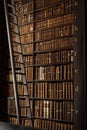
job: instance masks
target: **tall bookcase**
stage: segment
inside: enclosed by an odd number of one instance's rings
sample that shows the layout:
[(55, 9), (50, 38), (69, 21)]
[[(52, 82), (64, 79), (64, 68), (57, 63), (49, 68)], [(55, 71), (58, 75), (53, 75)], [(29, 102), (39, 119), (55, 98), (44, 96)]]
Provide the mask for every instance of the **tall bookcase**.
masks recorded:
[[(48, 130), (85, 130), (85, 119), (86, 117), (83, 111), (85, 111), (85, 98), (86, 93), (85, 72), (85, 42), (84, 7), (84, 1), (78, 0), (15, 0), (16, 6), (16, 13), (18, 17), (18, 22), (20, 30), (20, 35), (23, 52), (26, 74), (28, 86), (28, 90), (30, 99), (30, 103), (33, 120), (33, 127), (44, 128)], [(13, 96), (12, 77), (10, 65), (10, 60), (8, 60), (9, 65), (6, 80), (9, 81), (4, 83), (9, 85), (7, 85), (8, 92), (6, 94), (6, 87), (3, 88), (3, 92), (4, 94), (3, 98), (7, 105), (7, 110), (3, 111), (3, 115), (9, 119), (7, 120), (15, 124), (17, 121), (15, 114), (15, 108)], [(22, 80), (20, 76), (18, 76), (19, 86), (19, 92), (22, 96), (24, 92), (21, 86), (21, 80)], [(22, 121), (22, 125), (27, 125), (28, 120), (25, 117)], [(26, 111), (22, 108), (23, 116), (26, 116)], [(20, 102), (21, 105), (24, 102)], [(13, 40), (16, 39), (14, 36)], [(3, 105), (2, 109), (5, 106)]]

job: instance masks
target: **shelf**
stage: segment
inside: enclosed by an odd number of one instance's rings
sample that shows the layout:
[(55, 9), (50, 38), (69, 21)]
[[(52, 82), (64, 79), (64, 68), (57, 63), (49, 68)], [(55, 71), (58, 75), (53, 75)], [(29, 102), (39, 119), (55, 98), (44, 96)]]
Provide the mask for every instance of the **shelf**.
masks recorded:
[(64, 123), (68, 124), (69, 123), (70, 124), (74, 124), (74, 122), (63, 120), (58, 120), (47, 118), (34, 117), (32, 118), (37, 119), (47, 120), (54, 121), (60, 123)]
[(35, 80), (27, 81), (28, 83), (33, 82), (44, 82), (53, 83), (66, 82), (73, 82), (75, 80), (71, 79), (66, 79), (68, 80)]
[(73, 38), (73, 35), (67, 35), (69, 36), (65, 36), (54, 38), (56, 37), (44, 40), (38, 40), (27, 42), (29, 43), (22, 44), (22, 47), (24, 45), (37, 43), (49, 41), (54, 40), (59, 40), (67, 38)]
[(51, 101), (64, 102), (64, 101), (67, 102), (74, 102), (74, 99), (62, 99), (50, 98), (41, 98), (37, 97), (39, 98), (35, 97), (30, 97), (30, 100), (38, 100)]
[[(28, 80), (27, 83), (30, 83), (39, 82), (37, 83), (41, 82), (54, 83), (67, 82), (74, 82), (74, 79), (67, 79), (65, 80)], [(5, 81), (7, 80), (3, 81), (6, 83), (11, 83), (12, 85), (13, 81)], [(22, 84), (22, 81), (18, 81), (19, 84)]]
[(66, 65), (73, 63), (72, 61), (68, 62), (62, 62), (58, 63), (60, 62), (53, 64), (55, 63), (42, 64), (36, 64), (32, 65), (34, 64), (30, 65), (25, 65), (25, 69), (27, 67), (40, 67), (41, 66), (42, 67), (53, 66), (57, 67), (55, 66)]

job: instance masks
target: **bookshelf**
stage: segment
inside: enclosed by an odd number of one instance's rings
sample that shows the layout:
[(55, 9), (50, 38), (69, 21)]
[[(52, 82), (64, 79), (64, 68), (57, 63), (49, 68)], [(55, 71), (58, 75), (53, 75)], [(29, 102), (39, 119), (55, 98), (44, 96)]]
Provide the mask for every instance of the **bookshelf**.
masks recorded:
[[(74, 2), (73, 0), (57, 1), (45, 1), (38, 0), (36, 1), (31, 1), (27, 3), (23, 4), (22, 1), (16, 1), (16, 9), (18, 17), (18, 22), (20, 30), (20, 35), (23, 52), (26, 74), (30, 99), (31, 108), (33, 119), (33, 123), (34, 127), (50, 129), (53, 130), (54, 128), (59, 130), (63, 128), (64, 128), (64, 130), (68, 129), (73, 130), (74, 126), (74, 73), (73, 75), (74, 62), (74, 15), (73, 11), (74, 7)], [(12, 117), (10, 118), (14, 118), (15, 112), (15, 107), (11, 107), (13, 108), (9, 108)], [(13, 106), (10, 104), (14, 104), (14, 100), (11, 98), (8, 99), (9, 106)], [(21, 85), (20, 83), (19, 87), (19, 91), (18, 91), (22, 96), (23, 92)], [(22, 112), (22, 116), (27, 117), (26, 112), (23, 108)], [(18, 76), (18, 81), (21, 82), (22, 78)], [(26, 124), (26, 117), (25, 119), (21, 121), (25, 124)], [(13, 37), (13, 40), (17, 41), (17, 37)], [(12, 77), (10, 73), (9, 80), (12, 81), (11, 77)], [(20, 105), (21, 105), (25, 102), (21, 101), (20, 101)]]
[[(44, 128), (48, 130), (83, 130), (84, 118), (83, 114), (81, 112), (84, 108), (84, 103), (82, 103), (82, 98), (80, 98), (84, 95), (84, 91), (82, 88), (83, 84), (82, 79), (84, 79), (84, 74), (82, 74), (84, 61), (83, 60), (83, 48), (84, 41), (81, 39), (83, 35), (82, 32), (83, 28), (81, 24), (83, 25), (83, 16), (84, 12), (81, 12), (84, 2), (76, 0), (31, 0), (15, 0), (16, 9), (16, 13), (18, 17), (18, 22), (20, 30), (20, 35), (23, 52), (23, 56), (24, 60), (26, 75), (28, 86), (28, 91), (30, 99), (30, 104), (33, 120), (33, 126), (39, 128)], [(17, 120), (15, 114), (15, 108), (13, 96), (12, 83), (12, 77), (10, 67), (10, 60), (9, 62), (9, 70), (7, 75), (8, 85), (9, 90), (7, 96), (6, 93), (4, 98), (8, 99), (7, 100), (8, 108), (9, 111), (7, 113), (9, 121), (16, 124)], [(26, 118), (27, 114), (25, 109), (21, 109), (23, 118), (21, 119), (22, 125), (28, 125), (28, 121)], [(21, 95), (25, 94), (21, 84), (22, 77), (18, 76), (19, 86), (18, 85), (19, 90), (18, 93)], [(20, 100), (20, 106), (25, 103), (23, 100)], [(14, 36), (13, 39), (16, 43), (17, 37)], [(14, 30), (16, 28), (11, 28)], [(17, 66), (18, 68), (18, 63)], [(82, 45), (81, 42), (82, 41)]]

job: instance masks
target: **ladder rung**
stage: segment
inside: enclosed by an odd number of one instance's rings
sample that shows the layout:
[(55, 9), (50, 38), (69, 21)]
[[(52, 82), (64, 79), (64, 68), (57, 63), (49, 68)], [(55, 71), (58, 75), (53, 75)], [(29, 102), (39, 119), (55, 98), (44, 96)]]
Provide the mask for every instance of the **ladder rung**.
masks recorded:
[(23, 85), (27, 85), (27, 83), (23, 83)]
[(11, 31), (11, 33), (16, 34), (14, 35), (19, 35), (19, 33)]
[(17, 54), (22, 55), (22, 52), (12, 51)]
[(17, 26), (18, 26), (18, 24), (13, 22), (9, 22), (9, 23), (14, 25)]
[(8, 113), (9, 116), (13, 116), (17, 117), (17, 115), (16, 114)]
[(9, 100), (11, 100), (15, 99), (15, 97), (8, 97)]
[(30, 106), (20, 106), (20, 108), (30, 108)]
[(14, 63), (21, 64), (25, 64), (22, 62), (16, 62)]
[(20, 45), (22, 44), (15, 41), (11, 41), (16, 44)]
[(21, 70), (21, 67), (17, 66), (19, 67), (15, 67), (15, 72), (17, 70)]
[(11, 16), (14, 17), (16, 17), (16, 15), (11, 13), (7, 13)]
[(27, 96), (28, 97), (30, 96), (28, 95), (22, 95), (24, 96), (21, 95), (17, 97), (20, 99), (21, 99), (25, 100)]
[[(20, 82), (18, 81), (17, 83), (21, 83), (21, 85), (27, 86), (27, 83), (23, 83), (24, 81), (23, 80)], [(28, 96), (27, 94), (26, 96)], [(24, 96), (24, 95), (23, 94), (23, 96)]]
[(25, 75), (25, 73), (17, 72), (14, 73), (21, 75)]
[(27, 94), (25, 95), (19, 95), (19, 97), (27, 98), (25, 97), (30, 95)]
[(14, 8), (15, 10), (15, 7), (13, 5), (9, 4), (8, 3), (8, 7)]
[(28, 119), (32, 119), (32, 117), (26, 116), (19, 116), (22, 118)]

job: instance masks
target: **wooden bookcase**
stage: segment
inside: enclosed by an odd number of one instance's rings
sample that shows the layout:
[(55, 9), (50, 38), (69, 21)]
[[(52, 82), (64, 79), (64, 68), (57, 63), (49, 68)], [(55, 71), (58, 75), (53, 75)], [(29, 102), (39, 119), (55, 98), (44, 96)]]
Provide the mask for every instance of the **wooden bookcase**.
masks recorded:
[[(16, 4), (16, 11), (18, 18), (18, 22), (20, 30), (20, 35), (23, 52), (24, 62), (25, 64), (26, 76), (28, 84), (28, 89), (33, 120), (33, 126), (39, 128), (44, 128), (48, 130), (85, 130), (85, 114), (82, 112), (85, 111), (85, 90), (86, 86), (85, 77), (85, 40), (84, 9), (84, 2), (80, 0), (25, 0), (27, 1), (21, 0), (15, 0)], [(8, 81), (8, 92), (6, 95), (6, 89), (4, 86), (3, 91), (4, 95), (3, 100), (5, 97), (8, 107), (8, 111), (4, 111), (2, 114), (8, 116), (8, 121), (15, 124), (17, 120), (15, 114), (15, 108), (13, 96), (12, 80), (12, 76), (10, 68), (10, 59), (9, 62), (9, 71), (7, 72), (7, 76), (6, 80)], [(21, 80), (22, 80), (20, 76), (18, 76), (19, 86), (19, 90), (20, 96), (24, 94), (21, 85)], [(22, 125), (27, 125), (28, 120), (25, 117), (22, 121)], [(23, 109), (21, 109), (23, 115), (22, 116), (26, 117), (26, 111)], [(20, 101), (20, 105), (24, 103), (23, 101)]]

